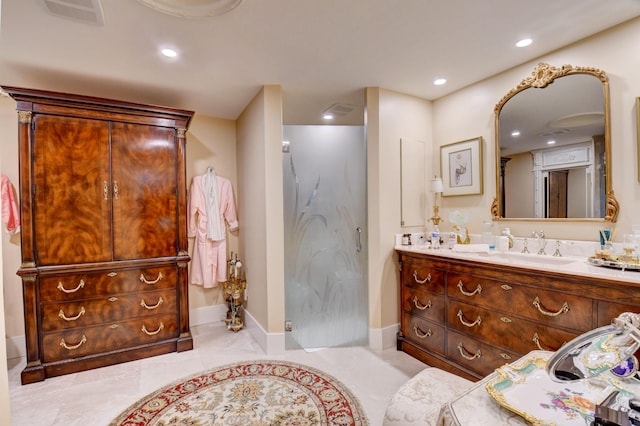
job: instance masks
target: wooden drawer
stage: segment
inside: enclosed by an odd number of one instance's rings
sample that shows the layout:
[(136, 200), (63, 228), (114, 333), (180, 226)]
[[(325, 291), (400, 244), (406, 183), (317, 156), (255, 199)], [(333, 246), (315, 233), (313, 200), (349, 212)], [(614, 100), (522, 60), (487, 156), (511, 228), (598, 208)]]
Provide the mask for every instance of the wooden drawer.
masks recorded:
[(457, 364), (468, 368), (476, 372), (481, 376), (485, 376), (493, 372), (496, 368), (520, 358), (522, 355), (512, 351), (506, 351), (475, 339), (449, 330), (447, 338), (447, 357)]
[(508, 313), (512, 313), (549, 324), (580, 331), (587, 331), (592, 329), (593, 303), (591, 299), (585, 297), (541, 289), (532, 288), (512, 283), (502, 282), (472, 275), (449, 273), (447, 279), (447, 297), (467, 302)]
[(93, 354), (104, 353), (118, 349), (123, 349), (157, 342), (177, 337), (179, 333), (177, 314), (134, 319), (82, 328), (76, 328), (63, 331), (43, 334), (43, 362), (51, 362), (77, 358)]
[(175, 289), (164, 289), (133, 294), (112, 296), (68, 302), (57, 302), (42, 304), (42, 328), (45, 332), (112, 322), (124, 319), (143, 317), (177, 312), (177, 297)]
[(445, 335), (444, 326), (423, 319), (423, 318), (405, 313), (402, 317), (402, 328), (403, 336), (408, 340), (414, 343), (427, 351), (433, 351), (445, 355), (444, 345)]
[(640, 313), (640, 306), (635, 305), (631, 305), (619, 304), (611, 302), (605, 301), (598, 301), (597, 314), (597, 327), (601, 327), (603, 326), (610, 325), (615, 318), (622, 313), (629, 312)]
[(408, 262), (403, 265), (401, 277), (401, 282), (404, 287), (418, 288), (438, 294), (444, 295), (445, 287), (445, 272), (435, 268), (427, 263), (415, 262)]
[(447, 312), (448, 327), (469, 334), (478, 339), (493, 343), (500, 346), (507, 347), (516, 352), (523, 354), (536, 349), (554, 351), (577, 336), (577, 333), (571, 333), (546, 325), (537, 323), (508, 314), (455, 301), (449, 301)]
[(105, 295), (110, 295), (164, 288), (171, 288), (176, 286), (177, 278), (177, 268), (173, 266), (135, 269), (94, 272), (80, 272), (69, 275), (60, 275), (42, 276), (39, 281), (40, 302), (77, 300), (90, 298)]
[(444, 323), (445, 313), (445, 300), (443, 296), (434, 294), (414, 288), (403, 288), (402, 294), (403, 306), (404, 311), (409, 312), (415, 315), (441, 323)]

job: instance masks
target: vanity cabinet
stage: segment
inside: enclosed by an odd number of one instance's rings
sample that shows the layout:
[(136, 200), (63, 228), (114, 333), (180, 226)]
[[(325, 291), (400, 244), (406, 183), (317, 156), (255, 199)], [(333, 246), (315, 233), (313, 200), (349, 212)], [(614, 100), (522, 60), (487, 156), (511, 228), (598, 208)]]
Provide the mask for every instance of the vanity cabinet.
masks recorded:
[(192, 349), (193, 345), (188, 322), (188, 302), (186, 210), (185, 133), (194, 112), (67, 94), (9, 87), (2, 88), (17, 101), (19, 133), (22, 264), (18, 272), (23, 284), (27, 365), (21, 376), (23, 385), (50, 377), (165, 353)]
[(533, 350), (555, 350), (579, 335), (594, 328), (608, 324), (620, 313), (629, 311), (640, 312), (640, 286), (634, 284), (482, 262), (464, 259), (398, 250), (401, 285), (401, 324), (397, 340), (398, 348), (432, 366), (439, 367), (471, 379), (479, 379), (494, 371), (497, 367), (515, 360)]

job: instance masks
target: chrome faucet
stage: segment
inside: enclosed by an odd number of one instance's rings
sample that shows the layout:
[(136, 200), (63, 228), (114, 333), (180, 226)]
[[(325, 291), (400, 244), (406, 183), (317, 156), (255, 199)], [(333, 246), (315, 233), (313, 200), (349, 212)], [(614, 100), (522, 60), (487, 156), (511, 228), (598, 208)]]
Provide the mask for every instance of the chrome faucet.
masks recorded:
[(539, 249), (537, 253), (539, 255), (545, 255), (546, 240), (545, 235), (543, 230), (538, 230), (540, 231), (534, 231), (531, 236), (537, 240), (538, 248)]

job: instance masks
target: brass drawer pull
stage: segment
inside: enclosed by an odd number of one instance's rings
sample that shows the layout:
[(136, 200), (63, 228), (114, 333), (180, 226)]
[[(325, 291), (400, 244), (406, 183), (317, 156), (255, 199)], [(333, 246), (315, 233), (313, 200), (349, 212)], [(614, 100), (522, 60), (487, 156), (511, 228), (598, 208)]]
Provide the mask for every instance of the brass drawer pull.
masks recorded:
[(81, 307), (80, 311), (76, 316), (72, 317), (66, 317), (63, 310), (61, 309), (59, 312), (58, 316), (66, 321), (74, 321), (78, 319), (83, 315), (85, 314), (85, 308), (83, 307)]
[(505, 323), (510, 323), (513, 321), (510, 318), (506, 317), (501, 317), (501, 321)]
[(501, 288), (506, 291), (508, 291), (512, 289), (512, 287), (506, 284), (502, 284), (504, 285), (501, 285)]
[(420, 310), (425, 310), (431, 307), (432, 307), (432, 301), (429, 299), (426, 305), (424, 305), (420, 304), (420, 303), (417, 296), (414, 295), (414, 296), (413, 300), (412, 300), (415, 307)]
[(103, 182), (103, 194), (104, 200), (108, 200), (108, 183), (105, 179)]
[(567, 302), (564, 302), (563, 307), (562, 305), (561, 309), (556, 312), (551, 312), (544, 309), (539, 299), (537, 296), (533, 302), (533, 304), (538, 310), (538, 311), (544, 315), (549, 316), (557, 316), (561, 314), (565, 313), (569, 311), (569, 307)]
[(118, 275), (116, 272), (111, 272), (108, 274), (107, 275), (112, 278)]
[(153, 306), (151, 306), (147, 305), (143, 298), (142, 301), (141, 299), (140, 305), (145, 308), (149, 310), (152, 310), (158, 308), (163, 302), (163, 301), (162, 297), (160, 297), (157, 303)]
[(114, 181), (113, 185), (114, 199), (114, 200), (118, 200), (119, 194), (119, 189), (117, 181)]
[(153, 331), (149, 331), (147, 330), (145, 325), (143, 323), (141, 330), (141, 331), (150, 336), (158, 334), (164, 327), (163, 323), (161, 321), (160, 324), (157, 330)]
[(107, 299), (110, 302), (114, 302), (118, 300), (118, 298), (113, 296)]
[(78, 344), (74, 345), (68, 345), (65, 341), (63, 337), (60, 342), (60, 346), (61, 346), (68, 350), (72, 350), (77, 349), (87, 341), (87, 337), (83, 334), (82, 338)]
[(147, 280), (143, 273), (141, 273), (140, 277), (140, 281), (146, 284), (155, 284), (159, 282), (159, 281), (163, 279), (163, 276), (161, 272), (160, 272), (155, 280)]
[(457, 312), (457, 316), (462, 324), (467, 327), (473, 327), (481, 324), (481, 318), (479, 315), (477, 318), (473, 323), (470, 323), (466, 321), (465, 322), (464, 315), (461, 309)]
[(431, 329), (428, 329), (428, 331), (426, 333), (421, 331), (416, 324), (413, 326), (413, 330), (416, 336), (422, 339), (425, 338), (432, 336), (433, 333)]
[(423, 280), (419, 279), (417, 274), (417, 270), (415, 270), (413, 274), (414, 281), (420, 284), (423, 284), (428, 282), (430, 283), (432, 278), (430, 273), (428, 273), (427, 277), (424, 279)]
[(67, 294), (76, 292), (82, 288), (83, 288), (85, 284), (83, 280), (81, 279), (77, 287), (73, 289), (69, 290), (65, 289), (64, 285), (60, 281), (57, 287), (59, 290)]
[(471, 361), (477, 359), (479, 359), (482, 355), (481, 351), (479, 349), (475, 354), (471, 355), (466, 355), (469, 353), (464, 347), (462, 342), (461, 341), (457, 347), (461, 356), (466, 359)]
[(464, 287), (462, 280), (459, 280), (457, 286), (459, 290), (463, 295), (468, 296), (473, 296), (477, 294), (481, 294), (482, 288), (480, 284), (478, 284), (477, 288), (472, 292), (468, 292)]
[(503, 359), (507, 360), (511, 360), (512, 358), (511, 356), (505, 353), (500, 353), (500, 355)]
[(538, 333), (537, 332), (533, 334), (532, 340), (536, 345), (538, 349), (546, 351), (554, 351), (558, 348), (544, 347), (540, 340)]

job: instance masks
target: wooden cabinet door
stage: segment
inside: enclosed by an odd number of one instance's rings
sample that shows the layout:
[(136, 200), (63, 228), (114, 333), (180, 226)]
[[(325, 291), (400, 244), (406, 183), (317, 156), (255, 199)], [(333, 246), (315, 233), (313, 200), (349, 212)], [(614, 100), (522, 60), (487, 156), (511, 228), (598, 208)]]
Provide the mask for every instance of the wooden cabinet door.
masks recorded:
[(33, 208), (35, 216), (34, 224), (36, 256), (39, 265), (68, 264), (107, 261), (111, 260), (111, 218), (110, 209), (111, 201), (109, 167), (109, 125), (106, 121), (55, 116), (34, 115), (33, 144), (34, 204)]
[(113, 122), (112, 127), (112, 184), (114, 188), (113, 210), (114, 242), (114, 260), (120, 260), (172, 256), (178, 255), (177, 243), (177, 150), (175, 129), (127, 123)]

